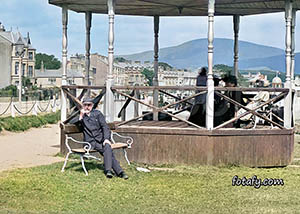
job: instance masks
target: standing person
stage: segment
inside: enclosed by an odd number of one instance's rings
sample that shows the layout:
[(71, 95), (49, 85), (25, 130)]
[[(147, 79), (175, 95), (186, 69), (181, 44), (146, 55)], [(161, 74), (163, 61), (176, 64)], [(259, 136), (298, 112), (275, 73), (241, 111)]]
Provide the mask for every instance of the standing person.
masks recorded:
[(116, 159), (112, 150), (111, 145), (111, 132), (107, 124), (103, 115), (99, 110), (93, 109), (93, 100), (90, 98), (83, 98), (83, 107), (80, 112), (79, 121), (83, 127), (84, 141), (89, 142), (93, 149), (97, 150), (104, 158), (104, 162), (105, 174), (108, 179), (113, 177), (112, 169), (117, 176), (124, 179), (128, 179), (128, 177), (125, 173)]
[(207, 84), (207, 69), (206, 67), (202, 67), (198, 73), (196, 84), (196, 86), (206, 86)]
[[(196, 86), (207, 86), (207, 71), (206, 67), (202, 67), (199, 72), (197, 77)], [(198, 96), (195, 99), (195, 103), (198, 104), (205, 104), (206, 100), (206, 94), (202, 94)], [(197, 90), (196, 89), (196, 93), (198, 93), (201, 91)]]

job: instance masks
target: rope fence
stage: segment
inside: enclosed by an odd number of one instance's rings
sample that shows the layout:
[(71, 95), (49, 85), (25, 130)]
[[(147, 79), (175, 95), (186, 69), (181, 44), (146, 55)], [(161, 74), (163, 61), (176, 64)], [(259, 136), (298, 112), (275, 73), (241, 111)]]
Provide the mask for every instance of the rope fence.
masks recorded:
[[(19, 102), (13, 102), (12, 96), (9, 103), (0, 103), (0, 109), (4, 109), (1, 113), (0, 112), (0, 117), (5, 117), (10, 116), (15, 117), (17, 112), (18, 115), (36, 115), (40, 113), (51, 112), (55, 112), (61, 108), (56, 108), (60, 106), (60, 100), (55, 98), (51, 100), (47, 100), (48, 101), (45, 108), (42, 107), (42, 105), (46, 100), (45, 101), (23, 102), (19, 104), (21, 105), (16, 104)], [(26, 105), (26, 111), (24, 108), (24, 104), (30, 104), (29, 110)], [(4, 106), (5, 106), (5, 110), (3, 107)]]
[(46, 112), (48, 108), (50, 105), (50, 99), (49, 101), (45, 109), (44, 109), (39, 105), (37, 105), (37, 108), (42, 112)]
[(22, 111), (18, 109), (16, 105), (13, 105), (16, 111), (21, 115), (26, 115), (30, 113), (34, 107), (36, 103), (37, 102), (35, 102), (30, 109), (31, 110), (29, 110), (26, 112), (25, 113), (21, 112)]
[(0, 115), (1, 116), (5, 114), (7, 112), (8, 112), (9, 109), (12, 103), (12, 99), (11, 97), (9, 105), (7, 107)]

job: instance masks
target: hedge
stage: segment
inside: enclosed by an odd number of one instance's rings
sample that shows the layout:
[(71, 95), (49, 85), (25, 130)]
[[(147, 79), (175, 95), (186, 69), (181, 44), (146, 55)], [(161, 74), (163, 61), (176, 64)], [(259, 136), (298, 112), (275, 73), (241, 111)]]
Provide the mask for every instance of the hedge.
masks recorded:
[(11, 117), (0, 118), (0, 132), (4, 129), (8, 131), (14, 131), (14, 132), (27, 130), (33, 127), (40, 127), (47, 124), (53, 124), (57, 123), (60, 119), (60, 111), (55, 112), (57, 113), (50, 113), (42, 115), (34, 116), (35, 115), (29, 116)]

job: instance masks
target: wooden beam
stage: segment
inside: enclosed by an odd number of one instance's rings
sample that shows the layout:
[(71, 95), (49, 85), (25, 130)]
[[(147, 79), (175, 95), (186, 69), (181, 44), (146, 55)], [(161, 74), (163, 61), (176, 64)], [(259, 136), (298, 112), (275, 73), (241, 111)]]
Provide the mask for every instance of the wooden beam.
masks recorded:
[(228, 124), (237, 120), (243, 117), (248, 114), (252, 113), (252, 114), (257, 116), (265, 120), (282, 129), (284, 129), (284, 127), (279, 124), (260, 114), (256, 112), (256, 110), (280, 98), (285, 95), (286, 95), (286, 93), (282, 93), (276, 97), (273, 98), (261, 104), (253, 109), (250, 109), (246, 107), (224, 95), (219, 92), (216, 91), (215, 93), (230, 102), (246, 110), (247, 112), (244, 113), (222, 124), (217, 127), (214, 128), (217, 129), (218, 129), (223, 127)]

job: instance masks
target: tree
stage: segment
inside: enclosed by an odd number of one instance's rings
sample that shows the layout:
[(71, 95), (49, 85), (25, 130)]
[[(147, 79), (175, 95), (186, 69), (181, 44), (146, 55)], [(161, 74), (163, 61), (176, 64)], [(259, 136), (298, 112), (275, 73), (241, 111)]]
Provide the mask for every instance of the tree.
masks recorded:
[(164, 71), (165, 70), (168, 68), (172, 69), (173, 67), (167, 63), (163, 62), (158, 62), (158, 66), (161, 67), (163, 67)]
[(43, 60), (44, 68), (49, 69), (59, 69), (61, 66), (61, 62), (53, 55), (49, 55), (42, 53), (37, 53), (35, 57), (36, 62), (35, 63), (35, 68), (37, 69), (41, 69), (41, 63)]
[(216, 64), (218, 65), (214, 65), (214, 69), (221, 71), (223, 77), (224, 76), (234, 75), (233, 72), (233, 67), (222, 64)]
[(117, 62), (126, 62), (126, 59), (122, 57), (116, 57), (114, 60)]
[(25, 87), (29, 88), (33, 85), (32, 84), (30, 80), (31, 79), (27, 77), (23, 77), (22, 80), (22, 86)]
[(154, 71), (150, 70), (146, 68), (145, 67), (141, 73), (144, 75), (148, 82), (147, 81), (148, 86), (153, 86), (153, 83)]

